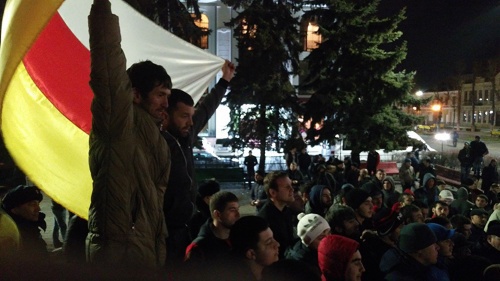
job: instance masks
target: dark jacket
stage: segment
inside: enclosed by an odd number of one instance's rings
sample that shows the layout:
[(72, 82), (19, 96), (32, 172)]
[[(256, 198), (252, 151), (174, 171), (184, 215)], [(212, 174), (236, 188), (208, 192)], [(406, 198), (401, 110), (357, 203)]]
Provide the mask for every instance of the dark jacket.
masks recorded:
[(385, 275), (384, 280), (391, 281), (435, 281), (440, 281), (440, 279), (436, 279), (432, 277), (432, 270), (431, 266), (425, 266), (418, 262), (414, 259), (395, 248), (394, 248), (387, 251), (382, 257), (380, 265), (380, 269)]
[(460, 150), (458, 155), (458, 159), (463, 167), (472, 165), (473, 160), (472, 156), (470, 152), (470, 146), (469, 148), (465, 148), (464, 146), (464, 148)]
[(385, 190), (383, 187), (382, 191), (384, 199), (384, 205), (388, 207), (388, 208), (392, 208), (392, 207), (395, 203), (399, 202), (400, 193), (395, 190), (395, 182), (393, 178), (391, 177), (386, 177), (383, 181), (387, 180), (391, 183), (392, 187), (393, 188), (389, 190)]
[(221, 260), (221, 259), (226, 258), (230, 250), (229, 240), (224, 240), (216, 237), (213, 232), (211, 228), (212, 224), (212, 220), (207, 220), (205, 224), (203, 224), (201, 228), (197, 238), (193, 240), (191, 244), (187, 247), (186, 252), (185, 260), (192, 264), (209, 263), (214, 263)]
[(319, 275), (322, 275), (318, 263), (318, 251), (314, 250), (303, 244), (301, 240), (298, 240), (285, 254), (285, 258), (287, 259), (301, 261), (308, 265), (311, 269)]
[(287, 206), (281, 211), (274, 205), (273, 201), (269, 200), (268, 201), (259, 212), (257, 216), (263, 217), (269, 223), (269, 227), (273, 232), (274, 239), (279, 242), (280, 246), (279, 249), (280, 259), (284, 257), (284, 254), (288, 247), (291, 247), (295, 242), (294, 236), (293, 213)]
[(203, 225), (205, 224), (207, 220), (211, 219), (210, 211), (208, 206), (200, 195), (197, 195), (196, 200), (196, 204), (197, 210), (196, 212), (189, 221), (188, 223), (188, 227), (190, 235), (190, 236), (195, 238), (197, 237), (202, 226)]
[(266, 203), (268, 200), (268, 198), (266, 192), (265, 193), (263, 182), (256, 182), (252, 188), (251, 197), (252, 200), (259, 200), (259, 206), (256, 206), (256, 209), (258, 213)]
[(167, 235), (162, 209), (164, 193), (166, 189), (170, 170), (170, 154), (167, 144), (161, 136), (158, 125), (161, 120), (157, 120), (142, 108), (133, 104), (133, 91), (126, 70), (126, 59), (120, 45), (121, 40), (118, 17), (112, 15), (109, 2), (100, 1), (93, 5), (89, 18), (91, 66), (90, 83), (94, 96), (91, 107), (92, 115), (92, 129), (89, 142), (89, 162), (93, 185), (89, 215), (89, 234), (87, 238), (87, 256), (90, 262), (152, 267), (162, 265), (165, 260), (166, 252), (165, 239)]
[(473, 248), (472, 253), (485, 258), (489, 260), (491, 264), (500, 264), (500, 250), (498, 250), (492, 246), (486, 241), (481, 241), (481, 242), (477, 244), (475, 248)]
[(324, 189), (328, 187), (324, 185), (316, 185), (311, 188), (311, 190), (309, 194), (309, 199), (305, 207), (305, 213), (308, 214), (312, 213), (320, 215), (322, 217), (324, 217), (329, 207), (330, 206), (325, 206), (322, 202), (322, 194)]
[(362, 280), (367, 280), (371, 281), (384, 280), (384, 275), (380, 269), (380, 263), (383, 255), (389, 250), (394, 248), (380, 239), (376, 234), (366, 233), (363, 240), (360, 244), (360, 251), (362, 258), (362, 262), (366, 270), (362, 277)]
[(18, 229), (20, 236), (20, 256), (44, 258), (48, 257), (48, 254), (46, 242), (43, 239), (40, 232), (41, 230), (46, 231), (45, 214), (40, 212), (39, 216), (39, 220), (35, 222), (24, 219), (24, 218), (7, 211), (7, 212), (14, 221)]
[(457, 197), (450, 205), (450, 206), (452, 213), (456, 214), (460, 214), (465, 216), (468, 217), (470, 209), (474, 207), (475, 205), (471, 202), (468, 200), (469, 194), (466, 187), (460, 187), (457, 192)]
[(481, 177), (482, 179), (481, 189), (487, 192), (489, 191), (492, 184), (494, 183), (498, 183), (499, 179), (499, 174), (496, 165), (491, 165), (491, 162), (489, 165), (484, 167), (482, 171)]
[(482, 156), (489, 153), (489, 152), (484, 142), (483, 142), (479, 140), (475, 140), (471, 142), (470, 143), (470, 147), (472, 159), (475, 159), (479, 157), (484, 157)]
[(430, 173), (426, 173), (423, 177), (423, 185), (414, 192), (415, 199), (419, 200), (425, 203), (430, 207), (431, 207), (434, 202), (439, 200), (438, 197), (438, 190), (436, 186), (434, 185), (435, 186), (429, 188), (426, 186), (427, 182), (431, 179), (435, 179), (435, 175), (434, 175)]
[(204, 96), (203, 100), (197, 105), (193, 118), (193, 125), (187, 137), (176, 137), (166, 131), (162, 133), (170, 148), (172, 161), (171, 174), (176, 176), (170, 177), (167, 190), (164, 197), (164, 206), (163, 208), (168, 229), (184, 228), (194, 212), (194, 205), (196, 194), (196, 188), (194, 180), (193, 143), (195, 142), (198, 134), (204, 127), (219, 105), (224, 95), (229, 84), (226, 80), (220, 79), (216, 85), (208, 95)]

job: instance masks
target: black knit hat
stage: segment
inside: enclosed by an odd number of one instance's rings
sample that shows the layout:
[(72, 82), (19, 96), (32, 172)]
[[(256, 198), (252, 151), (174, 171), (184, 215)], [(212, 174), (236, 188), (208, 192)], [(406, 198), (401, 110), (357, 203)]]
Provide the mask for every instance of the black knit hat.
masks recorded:
[(491, 220), (487, 225), (487, 229), (486, 234), (488, 235), (492, 235), (499, 236), (500, 238), (500, 221), (496, 220)]
[(20, 185), (8, 191), (5, 195), (2, 201), (2, 207), (7, 211), (9, 211), (16, 207), (31, 201), (36, 200), (42, 202), (43, 196), (40, 190), (35, 186), (26, 186)]
[(374, 227), (377, 232), (379, 236), (385, 236), (389, 234), (393, 231), (397, 229), (403, 222), (403, 217), (401, 213), (397, 210), (387, 209), (389, 208), (384, 208), (376, 213), (373, 218), (374, 223)]
[(422, 223), (410, 223), (402, 228), (400, 235), (398, 244), (400, 249), (404, 252), (409, 253), (413, 253), (428, 247), (433, 244), (437, 242), (437, 238), (430, 228), (426, 224)]
[(369, 197), (370, 197), (370, 194), (364, 190), (357, 188), (355, 188), (347, 193), (345, 196), (346, 202), (347, 205), (351, 207), (355, 210)]

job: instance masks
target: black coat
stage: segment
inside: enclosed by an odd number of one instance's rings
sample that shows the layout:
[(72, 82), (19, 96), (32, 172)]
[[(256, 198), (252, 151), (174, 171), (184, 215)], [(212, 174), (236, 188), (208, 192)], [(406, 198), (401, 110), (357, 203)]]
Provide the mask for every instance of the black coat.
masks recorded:
[(285, 251), (295, 243), (294, 232), (294, 228), (293, 221), (294, 217), (292, 212), (287, 206), (281, 211), (274, 205), (273, 201), (269, 200), (258, 213), (258, 217), (259, 216), (265, 219), (269, 223), (269, 227), (273, 232), (274, 239), (280, 243), (279, 251), (279, 255), (280, 259), (285, 257), (284, 256)]

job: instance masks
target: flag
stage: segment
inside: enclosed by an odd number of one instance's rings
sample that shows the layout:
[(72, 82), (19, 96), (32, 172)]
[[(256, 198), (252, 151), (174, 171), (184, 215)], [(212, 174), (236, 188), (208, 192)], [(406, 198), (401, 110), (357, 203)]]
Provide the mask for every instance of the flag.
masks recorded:
[[(2, 26), (0, 53), (0, 73), (1, 131), (7, 148), (17, 164), (33, 182), (49, 196), (79, 216), (87, 219), (92, 189), (92, 183), (88, 163), (88, 141), (91, 125), (90, 105), (93, 95), (89, 85), (90, 61), (88, 26), (87, 16), (90, 11), (91, 1), (84, 0), (8, 0), (6, 6)], [(122, 35), (122, 48), (127, 58), (128, 66), (138, 61), (149, 60), (164, 66), (172, 79), (174, 88), (180, 88), (192, 95), (197, 101), (223, 65), (223, 60), (180, 39), (151, 22), (120, 0), (113, 0), (112, 11), (119, 16)]]

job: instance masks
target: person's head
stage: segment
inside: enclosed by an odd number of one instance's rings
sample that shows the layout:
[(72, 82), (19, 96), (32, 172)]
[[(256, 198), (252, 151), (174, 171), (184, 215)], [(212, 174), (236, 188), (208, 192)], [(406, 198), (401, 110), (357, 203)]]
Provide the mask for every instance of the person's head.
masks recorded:
[(450, 218), (450, 222), (452, 223), (452, 227), (456, 230), (456, 232), (463, 234), (467, 239), (469, 238), (472, 232), (471, 233), (472, 224), (470, 219), (463, 215), (459, 214), (458, 214), (456, 215), (455, 215)]
[(404, 163), (403, 161), (403, 165), (407, 168), (409, 168), (411, 165), (411, 159), (409, 158), (405, 158)]
[(497, 165), (497, 161), (495, 159), (491, 159), (490, 164), (489, 162), (489, 166), (491, 166), (496, 167)]
[(259, 170), (257, 171), (256, 172), (254, 178), (256, 182), (262, 184), (265, 176), (266, 175), (264, 171), (263, 170)]
[(449, 207), (447, 203), (443, 201), (435, 201), (432, 208), (432, 212), (434, 216), (440, 216), (447, 217), (449, 214)]
[(355, 211), (358, 221), (371, 218), (373, 214), (373, 204), (372, 199), (369, 194), (369, 193), (364, 190), (360, 189), (354, 189), (346, 194), (346, 201), (347, 205), (351, 207)]
[(238, 258), (254, 263), (263, 267), (268, 266), (277, 261), (278, 261), (279, 251), (279, 243), (273, 238), (273, 233), (269, 227), (267, 221), (263, 218), (255, 216), (246, 216), (239, 219), (233, 226), (230, 232), (229, 239), (232, 246), (232, 253)]
[(134, 93), (134, 103), (140, 106), (156, 119), (163, 119), (166, 111), (169, 105), (168, 98), (171, 92), (172, 86), (172, 82), (170, 77), (162, 66), (147, 60), (132, 65), (127, 71)]
[(476, 141), (480, 141), (480, 136), (478, 135), (476, 135), (475, 138)]
[(500, 264), (493, 264), (484, 269), (483, 276), (483, 281), (498, 281), (498, 279), (500, 276)]
[(428, 217), (429, 211), (429, 206), (424, 202), (420, 200), (415, 200), (412, 204), (420, 208), (421, 212), (423, 216), (424, 220)]
[(359, 223), (356, 219), (356, 215), (354, 210), (348, 206), (336, 205), (332, 205), (325, 216), (325, 220), (326, 219), (331, 228), (331, 233), (342, 235), (348, 237), (354, 237), (359, 236)]
[(291, 181), (286, 172), (271, 172), (264, 178), (264, 188), (269, 198), (274, 202), (280, 204), (288, 204), (294, 202), (294, 190)]
[(437, 240), (435, 235), (427, 225), (422, 223), (410, 223), (401, 229), (398, 245), (400, 250), (412, 257), (424, 266), (429, 266), (437, 263), (439, 246), (436, 244)]
[(432, 218), (431, 218), (427, 220), (426, 219), (426, 223), (435, 223), (440, 225), (448, 229), (452, 229), (453, 227), (451, 221), (446, 217), (441, 216), (437, 216)]
[(328, 223), (324, 218), (319, 215), (315, 214), (308, 214), (300, 213), (297, 217), (299, 220), (297, 227), (297, 236), (301, 239), (302, 243), (310, 248), (317, 250), (319, 245), (320, 241), (327, 236), (330, 232), (330, 227)]
[(500, 255), (500, 222), (499, 220), (493, 220), (488, 223), (488, 228), (486, 232), (487, 238), (487, 242), (494, 248), (499, 252), (498, 254)]
[(198, 190), (198, 194), (199, 198), (203, 200), (207, 205), (208, 207), (210, 200), (211, 196), (217, 192), (220, 191), (220, 185), (216, 180), (211, 179), (207, 180), (206, 180), (199, 185)]
[(2, 202), (2, 206), (5, 211), (11, 215), (14, 215), (22, 218), (26, 220), (35, 222), (39, 220), (40, 210), (41, 210), (39, 204), (43, 197), (40, 191), (37, 187), (33, 186), (26, 186), (20, 185), (8, 191), (3, 198)]
[(375, 176), (379, 181), (381, 181), (386, 177), (386, 173), (384, 169), (377, 169)]
[(401, 213), (395, 208), (392, 209), (383, 209), (374, 215), (373, 222), (374, 220), (374, 227), (377, 232), (378, 236), (395, 244), (399, 239), (400, 231), (403, 225), (403, 217)]
[(372, 182), (368, 182), (361, 186), (360, 190), (361, 189), (367, 192), (371, 198), (372, 200), (373, 206), (377, 209), (378, 209), (382, 208), (384, 201), (383, 193), (381, 189), (374, 183)]
[(357, 281), (361, 280), (362, 275), (365, 270), (361, 260), (361, 255), (359, 251), (359, 243), (352, 239), (338, 235), (333, 234), (324, 238), (320, 243), (318, 250), (318, 264), (322, 274), (323, 280), (334, 280)]
[(422, 213), (420, 208), (415, 205), (411, 204), (405, 206), (400, 209), (400, 213), (402, 214), (403, 218), (403, 222), (404, 224), (417, 223), (423, 223), (424, 221), (424, 217)]
[(490, 191), (494, 194), (499, 194), (500, 192), (500, 184), (496, 183), (493, 183), (490, 187)]
[(413, 194), (407, 193), (402, 193), (399, 198), (399, 201), (402, 207), (409, 205), (412, 205), (415, 199)]
[(452, 240), (452, 238), (455, 234), (455, 230), (453, 229), (448, 229), (444, 227), (441, 225), (433, 223), (427, 223), (427, 225), (432, 231), (435, 235), (437, 240), (437, 244), (439, 248), (438, 252), (440, 256), (449, 258), (453, 257), (453, 250), (454, 244)]
[(425, 188), (430, 188), (428, 189), (435, 187), (436, 182), (435, 177), (435, 176), (430, 173), (426, 173), (424, 176), (423, 180), (423, 184)]
[(193, 124), (192, 118), (194, 114), (195, 110), (194, 106), (194, 102), (191, 96), (187, 93), (179, 89), (172, 89), (169, 97), (168, 98), (168, 103), (169, 105), (167, 109), (168, 117), (168, 124), (167, 128), (168, 132), (177, 137), (186, 137), (188, 136)]
[(389, 176), (387, 176), (387, 177), (383, 179), (383, 189), (387, 191), (391, 191), (395, 189), (395, 184), (393, 178)]
[(470, 212), (470, 217), (472, 224), (476, 226), (477, 227), (482, 228), (485, 226), (488, 219), (488, 212), (483, 209), (476, 208), (478, 209), (472, 209)]
[(448, 205), (449, 205), (454, 201), (454, 197), (451, 191), (449, 190), (443, 189), (445, 190), (440, 191), (439, 196), (439, 200), (444, 202)]
[(468, 142), (464, 142), (464, 148), (469, 148), (470, 147), (470, 143)]
[(291, 162), (289, 168), (292, 172), (293, 171), (297, 170), (297, 163), (293, 162)]
[(481, 194), (476, 197), (475, 204), (477, 208), (483, 208), (483, 209), (487, 207), (488, 205), (489, 198), (484, 194)]
[(240, 217), (238, 199), (236, 195), (230, 192), (226, 191), (220, 191), (214, 194), (213, 194), (210, 200), (210, 212), (215, 226), (220, 225), (228, 229), (230, 229)]
[(424, 157), (422, 161), (423, 165), (426, 167), (430, 166), (431, 162), (431, 161), (430, 157)]
[(249, 156), (252, 155), (252, 150), (248, 150), (248, 154)]
[(475, 183), (475, 179), (474, 179), (470, 177), (466, 178), (462, 181), (462, 183), (464, 186), (470, 188), (468, 189), (472, 189), (474, 187)]

